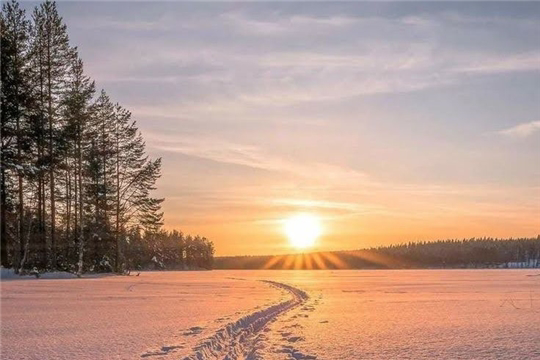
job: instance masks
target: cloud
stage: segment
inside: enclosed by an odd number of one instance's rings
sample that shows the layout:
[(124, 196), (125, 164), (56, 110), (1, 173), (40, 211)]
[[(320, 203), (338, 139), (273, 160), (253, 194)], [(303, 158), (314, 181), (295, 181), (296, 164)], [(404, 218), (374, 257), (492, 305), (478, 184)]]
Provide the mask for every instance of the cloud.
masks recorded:
[(322, 31), (334, 28), (339, 28), (355, 24), (361, 19), (357, 18), (339, 15), (329, 16), (293, 15), (288, 16), (272, 17), (263, 19), (254, 17), (253, 14), (248, 14), (244, 12), (228, 12), (220, 15), (219, 19), (224, 23), (222, 24), (236, 29), (244, 34), (261, 35), (267, 36), (270, 35), (287, 35), (312, 31)]
[(119, 20), (112, 17), (103, 17), (101, 18), (94, 18), (90, 21), (81, 21), (76, 25), (80, 28), (89, 30), (102, 29), (116, 31), (120, 30), (123, 31), (161, 31), (169, 29), (167, 23), (160, 21), (137, 20), (125, 21)]
[(300, 160), (295, 161), (276, 155), (257, 146), (225, 141), (221, 139), (201, 136), (196, 137), (179, 135), (172, 137), (156, 133), (145, 133), (145, 137), (149, 140), (149, 145), (154, 149), (161, 151), (179, 153), (221, 163), (248, 167), (254, 169), (292, 174), (307, 179), (313, 179), (318, 182), (337, 184), (352, 184), (367, 183), (368, 179), (366, 174), (353, 169), (320, 162), (304, 162)]
[[(112, 31), (97, 43), (107, 48), (87, 54), (91, 57), (99, 55), (100, 59), (87, 62), (91, 76), (108, 89), (130, 86), (130, 90), (122, 92), (138, 98), (133, 103), (155, 105), (161, 113), (171, 107), (200, 104), (203, 113), (210, 107), (287, 106), (310, 102), (348, 100), (353, 97), (408, 93), (466, 82), (473, 76), (539, 70), (540, 55), (536, 47), (507, 45), (509, 38), (500, 38), (496, 43), (484, 37), (493, 32), (492, 26), (515, 34), (520, 22), (509, 18), (503, 24), (486, 22), (487, 18), (471, 19), (479, 27), (469, 30), (465, 40), (455, 28), (457, 20), (444, 14), (399, 14), (385, 17), (381, 14), (365, 14), (359, 11), (362, 7), (351, 6), (351, 11), (346, 12), (338, 6), (334, 11), (318, 8), (297, 10), (251, 6), (241, 7), (204, 7), (190, 11), (166, 12), (162, 10), (143, 14), (89, 18), (83, 18), (73, 24), (88, 33), (87, 25)], [(139, 34), (138, 30), (149, 31), (152, 36)], [(469, 46), (480, 41), (487, 46)], [(107, 61), (101, 61), (102, 53), (107, 54)], [(158, 94), (157, 100), (148, 89)]]
[(495, 58), (485, 57), (479, 61), (475, 61), (461, 66), (454, 69), (456, 71), (465, 73), (488, 74), (522, 71), (536, 71), (540, 70), (540, 52), (527, 53), (517, 54), (510, 56)]
[[(169, 101), (171, 107), (183, 106), (183, 114), (193, 105), (201, 104), (203, 112), (215, 107), (276, 106), (288, 106), (306, 102), (327, 101), (337, 101), (354, 97), (388, 94), (408, 93), (466, 82), (473, 76), (540, 70), (540, 52), (499, 55), (455, 51), (438, 52), (433, 44), (405, 44), (382, 44), (370, 50), (360, 49), (344, 49), (340, 51), (287, 49), (285, 44), (282, 49), (270, 52), (250, 49), (245, 52), (208, 45), (199, 48), (158, 50), (149, 50), (146, 57), (132, 62), (126, 67), (124, 59), (107, 63), (108, 69), (99, 69), (98, 81), (109, 83), (138, 83), (143, 88), (150, 83), (162, 83), (170, 88), (155, 105), (160, 112), (168, 111), (163, 103)], [(146, 95), (141, 98), (138, 104), (145, 103)]]
[(498, 131), (499, 134), (510, 137), (517, 138), (524, 138), (529, 136), (536, 132), (540, 131), (540, 121), (531, 121), (531, 122), (519, 124), (510, 128)]

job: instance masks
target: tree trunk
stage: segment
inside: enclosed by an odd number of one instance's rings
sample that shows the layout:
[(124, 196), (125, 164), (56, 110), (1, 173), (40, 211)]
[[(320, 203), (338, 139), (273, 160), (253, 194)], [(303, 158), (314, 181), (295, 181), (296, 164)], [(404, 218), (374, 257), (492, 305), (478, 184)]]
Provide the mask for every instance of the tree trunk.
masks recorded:
[[(27, 228), (28, 230), (27, 235), (25, 243), (24, 241), (23, 255), (21, 258), (19, 266), (18, 273), (21, 273), (23, 270), (27, 260), (29, 250), (29, 246), (31, 234), (32, 222), (33, 217), (31, 213), (28, 220), (28, 224)], [(22, 240), (21, 238), (21, 242), (22, 244)]]
[(119, 154), (118, 123), (116, 126), (116, 227), (115, 231), (116, 247), (116, 262), (115, 264), (116, 268), (116, 272), (120, 272), (120, 185), (119, 162)]
[(52, 99), (51, 66), (52, 68), (51, 59), (51, 53), (50, 34), (48, 34), (47, 53), (47, 60), (48, 68), (47, 66), (48, 94), (48, 107), (49, 139), (49, 154), (50, 160), (49, 168), (50, 186), (51, 226), (50, 234), (51, 244), (51, 261), (52, 269), (56, 269), (57, 266), (55, 229), (56, 225), (55, 218), (56, 213), (55, 204), (55, 185), (54, 164), (53, 141), (53, 122)]
[[(100, 233), (100, 234), (104, 233), (102, 228), (104, 224), (100, 222), (100, 216), (99, 181), (99, 172), (96, 170), (94, 178), (94, 190), (95, 188), (94, 197), (95, 215), (94, 219), (96, 228), (95, 231)], [(99, 246), (100, 236), (95, 236), (94, 234), (93, 238), (94, 250), (93, 257), (94, 261), (98, 261), (99, 257)], [(92, 140), (92, 153), (96, 155), (96, 147), (95, 142), (96, 141)]]
[(5, 169), (3, 155), (2, 157), (2, 164), (0, 173), (0, 196), (1, 200), (0, 207), (0, 215), (1, 219), (0, 230), (0, 236), (1, 244), (0, 242), (1, 250), (1, 266), (8, 267), (7, 237), (6, 214), (6, 197), (7, 199), (5, 180)]
[(22, 237), (23, 239), (24, 231), (23, 218), (24, 214), (23, 183), (22, 174), (18, 174), (18, 196), (19, 200), (18, 205), (18, 230), (19, 252), (19, 260), (23, 255), (24, 247)]
[[(44, 266), (47, 262), (46, 250), (45, 223), (45, 198), (43, 170), (40, 167), (38, 178), (38, 240), (36, 248), (38, 252), (38, 257)], [(45, 126), (44, 125), (44, 110), (43, 110), (45, 101), (44, 96), (44, 74), (42, 58), (43, 55), (41, 51), (41, 44), (40, 42), (38, 55), (39, 63), (40, 98), (40, 115), (38, 141), (38, 161), (41, 167), (44, 165), (42, 163), (44, 155), (44, 143), (43, 135)]]
[[(38, 256), (41, 260), (43, 255), (41, 247), (42, 245), (42, 227), (43, 221), (42, 204), (43, 200), (42, 195), (42, 176), (40, 171), (38, 176), (37, 189), (37, 193), (38, 201), (37, 205), (38, 209), (37, 218), (37, 242), (33, 247), (33, 251), (38, 251)], [(38, 149), (38, 157), (40, 153)]]
[[(74, 158), (74, 175), (73, 173), (74, 179), (74, 227), (73, 225), (74, 231), (74, 235), (73, 240), (75, 244), (78, 240), (79, 228), (79, 218), (78, 211), (79, 205), (78, 180), (78, 160)], [(74, 152), (74, 157), (76, 157), (78, 152)]]
[[(23, 223), (24, 212), (23, 185), (23, 175), (21, 169), (17, 169), (18, 175), (18, 225), (17, 229), (18, 233), (17, 239), (19, 244), (19, 263), (22, 258), (24, 250), (23, 239), (24, 228)], [(21, 167), (23, 163), (22, 158), (21, 135), (19, 102), (17, 100), (16, 109), (16, 127), (17, 149), (17, 164)], [(18, 57), (19, 51), (17, 48), (14, 53), (15, 55), (15, 69), (19, 69), (19, 58)], [(16, 89), (15, 89), (17, 97), (19, 96), (19, 89), (18, 82), (16, 82)]]
[(100, 150), (102, 155), (103, 177), (103, 194), (102, 209), (103, 225), (106, 229), (106, 234), (102, 240), (102, 247), (108, 248), (110, 243), (110, 239), (108, 235), (107, 235), (110, 231), (108, 217), (107, 185), (107, 155), (106, 157), (107, 150), (105, 138), (106, 134), (105, 127), (105, 118), (102, 121), (102, 145)]
[(79, 214), (80, 218), (79, 223), (80, 229), (79, 233), (78, 250), (79, 259), (78, 260), (78, 275), (81, 275), (83, 270), (83, 264), (84, 242), (84, 201), (82, 175), (82, 153), (81, 142), (82, 132), (79, 126), (78, 137), (78, 177), (79, 185), (78, 183), (79, 191)]
[(66, 236), (65, 234), (66, 243), (69, 242), (71, 229), (70, 224), (71, 226), (71, 177), (70, 166), (69, 161), (67, 156), (66, 163)]

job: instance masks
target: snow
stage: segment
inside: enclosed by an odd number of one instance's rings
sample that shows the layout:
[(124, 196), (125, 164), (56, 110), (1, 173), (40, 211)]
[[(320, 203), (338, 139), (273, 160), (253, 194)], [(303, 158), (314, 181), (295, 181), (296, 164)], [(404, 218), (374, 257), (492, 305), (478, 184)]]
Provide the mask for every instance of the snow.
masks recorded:
[(291, 298), (247, 315), (219, 330), (212, 336), (194, 348), (195, 352), (186, 358), (195, 360), (206, 359), (225, 358), (229, 359), (240, 358), (246, 353), (248, 358), (252, 359), (263, 358), (259, 351), (265, 347), (263, 343), (265, 339), (257, 334), (269, 323), (276, 320), (278, 316), (290, 310), (303, 304), (309, 297), (304, 291), (281, 283), (270, 281), (263, 281), (276, 288), (283, 290), (291, 295)]
[(520, 262), (511, 262), (499, 265), (500, 268), (536, 268), (540, 267), (540, 259), (529, 259), (531, 260)]
[(212, 334), (226, 323), (256, 311), (258, 307), (267, 307), (279, 298), (276, 290), (261, 282), (232, 280), (214, 272), (144, 272), (137, 276), (115, 276), (74, 279), (48, 279), (2, 280), (1, 285), (1, 356), (2, 360), (29, 359), (128, 359), (147, 357), (156, 352), (173, 353), (195, 346), (200, 338)]
[[(10, 280), (23, 279), (34, 279), (37, 277), (34, 275), (20, 275), (15, 273), (14, 269), (8, 269), (2, 267), (0, 270), (0, 278), (3, 280), (12, 279)], [(77, 278), (77, 275), (66, 272), (59, 271), (55, 272), (51, 272), (43, 273), (39, 274), (39, 278), (44, 279), (68, 279)], [(37, 269), (35, 272), (37, 275)]]
[(421, 359), (500, 358), (511, 359), (540, 358), (540, 277), (537, 269), (494, 269), (490, 270), (258, 271), (153, 272), (144, 272), (139, 276), (117, 276), (75, 279), (35, 279), (2, 281), (2, 359), (133, 359), (137, 358), (174, 359), (387, 359), (400, 358)]
[(285, 359), (278, 351), (290, 351), (290, 358), (303, 358), (307, 355), (323, 359), (504, 359), (540, 359), (540, 278), (536, 270), (391, 270), (387, 271), (366, 271), (280, 272), (273, 278), (277, 281), (285, 281), (306, 291), (311, 297), (302, 307), (291, 312), (270, 325), (268, 334), (274, 334), (267, 343), (264, 359)]

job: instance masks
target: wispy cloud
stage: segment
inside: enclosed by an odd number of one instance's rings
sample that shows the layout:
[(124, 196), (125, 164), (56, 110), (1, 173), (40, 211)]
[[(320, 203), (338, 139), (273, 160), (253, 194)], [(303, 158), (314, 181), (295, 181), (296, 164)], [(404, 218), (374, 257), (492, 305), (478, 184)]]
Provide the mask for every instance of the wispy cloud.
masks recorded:
[(104, 29), (116, 31), (120, 30), (123, 31), (145, 31), (168, 30), (168, 25), (161, 19), (153, 21), (146, 20), (130, 21), (124, 21), (116, 19), (112, 17), (103, 17), (101, 18), (94, 18), (90, 21), (82, 21), (77, 24), (78, 27), (89, 30), (92, 29)]
[(529, 136), (539, 131), (540, 131), (540, 121), (530, 121), (532, 122), (522, 123), (517, 125), (509, 128), (498, 131), (499, 134), (515, 138), (524, 138)]
[[(261, 105), (286, 106), (315, 101), (336, 101), (357, 97), (386, 94), (410, 93), (433, 88), (439, 88), (470, 81), (471, 76), (475, 76), (540, 70), (540, 52), (504, 55), (454, 52), (438, 54), (434, 44), (392, 44), (380, 45), (369, 51), (276, 51), (271, 53), (251, 50), (243, 54), (233, 49), (212, 48), (163, 50), (149, 50), (150, 55), (133, 62), (127, 68), (123, 57), (107, 63), (108, 69), (101, 71), (97, 81), (116, 84), (125, 82), (134, 84), (163, 83), (174, 90), (164, 94), (155, 111), (172, 113), (168, 107), (176, 108), (181, 105), (183, 114), (199, 102), (203, 112), (218, 107), (257, 106)], [(165, 100), (171, 103), (164, 105)]]
[(368, 179), (367, 175), (356, 170), (335, 165), (319, 162), (306, 163), (299, 160), (292, 160), (276, 155), (257, 146), (229, 142), (216, 138), (206, 137), (176, 136), (172, 139), (162, 134), (150, 134), (145, 136), (149, 139), (152, 148), (166, 152), (174, 152), (227, 164), (243, 166), (255, 169), (293, 174), (301, 177), (334, 184), (366, 183)]
[(534, 52), (530, 53), (526, 53), (502, 57), (484, 57), (483, 59), (455, 68), (455, 71), (467, 73), (488, 74), (522, 71), (533, 71), (535, 70), (540, 71), (540, 52)]
[(242, 12), (236, 11), (221, 14), (219, 18), (223, 21), (223, 25), (232, 27), (246, 34), (259, 35), (285, 35), (296, 34), (300, 32), (323, 30), (327, 30), (333, 28), (339, 28), (357, 23), (361, 19), (342, 15), (324, 16), (297, 15), (269, 18), (263, 19), (254, 17), (249, 14)]

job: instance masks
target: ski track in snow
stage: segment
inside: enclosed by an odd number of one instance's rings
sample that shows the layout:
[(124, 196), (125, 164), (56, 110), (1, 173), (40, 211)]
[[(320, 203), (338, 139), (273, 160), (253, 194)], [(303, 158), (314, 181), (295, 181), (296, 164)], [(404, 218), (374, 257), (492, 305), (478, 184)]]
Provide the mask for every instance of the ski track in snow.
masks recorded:
[(307, 293), (295, 287), (274, 281), (262, 280), (264, 282), (278, 289), (286, 291), (292, 296), (291, 299), (287, 300), (247, 315), (217, 331), (211, 336), (201, 342), (193, 348), (194, 353), (184, 358), (184, 360), (196, 360), (219, 359), (231, 360), (236, 359), (256, 360), (263, 359), (262, 351), (265, 346), (264, 341), (266, 337), (262, 331), (269, 323), (274, 321), (281, 315), (304, 304), (309, 298)]

